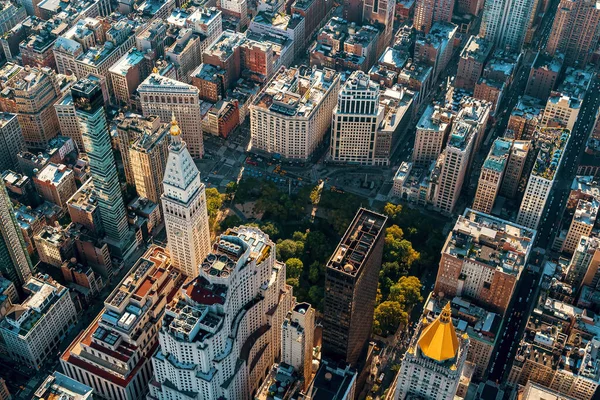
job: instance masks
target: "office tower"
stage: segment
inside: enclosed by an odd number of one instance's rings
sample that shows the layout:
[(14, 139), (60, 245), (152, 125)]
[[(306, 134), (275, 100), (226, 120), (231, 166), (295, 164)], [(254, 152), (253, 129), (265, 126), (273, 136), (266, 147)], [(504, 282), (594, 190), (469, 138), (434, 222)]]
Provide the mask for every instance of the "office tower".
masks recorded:
[(28, 281), (34, 271), (34, 268), (27, 252), (25, 242), (16, 220), (12, 204), (4, 187), (0, 187), (0, 273), (6, 278), (12, 281), (19, 288)]
[(479, 35), (490, 42), (497, 48), (517, 53), (520, 52), (524, 42), (534, 4), (534, 0), (486, 0), (484, 4), (482, 19)]
[(108, 129), (104, 108), (104, 100), (100, 85), (88, 79), (82, 79), (72, 86), (71, 93), (79, 122), (85, 149), (89, 159), (90, 171), (94, 187), (98, 194), (97, 199), (103, 229), (109, 244), (123, 254), (128, 250), (132, 243), (133, 238), (128, 226), (126, 211), (117, 174), (117, 169), (112, 151), (110, 135)]
[(68, 289), (45, 275), (40, 275), (36, 277), (30, 277), (22, 287), (28, 297), (20, 304), (13, 305), (6, 316), (0, 323), (0, 333), (8, 351), (9, 356), (16, 362), (40, 370), (44, 362), (50, 356), (54, 356), (58, 346), (68, 330), (77, 323), (77, 312)]
[(439, 185), (437, 195), (435, 199), (434, 207), (444, 213), (451, 214), (453, 211), (460, 194), (466, 173), (468, 169), (477, 139), (477, 133), (474, 127), (462, 120), (455, 120), (448, 138), (448, 142), (444, 152), (440, 155), (444, 160), (439, 178)]
[(138, 87), (143, 114), (145, 116), (157, 116), (163, 121), (167, 121), (171, 120), (173, 113), (180, 124), (183, 137), (182, 138), (189, 147), (189, 153), (195, 158), (199, 158), (203, 156), (204, 152), (201, 121), (201, 116), (199, 96), (199, 91), (196, 87), (153, 73)]
[(383, 254), (384, 232), (387, 217), (362, 208), (357, 213), (326, 266), (323, 330), (323, 355), (354, 365), (358, 362), (371, 336), (372, 324), (379, 271)]
[(428, 33), (434, 23), (440, 21), (451, 22), (454, 6), (454, 1), (448, 0), (416, 0), (413, 25), (416, 30), (424, 33)]
[(280, 351), (282, 322), (292, 306), (291, 288), (285, 284), (285, 264), (275, 260), (276, 245), (258, 228), (241, 226), (227, 231), (216, 240), (211, 251), (202, 262), (196, 277), (184, 285), (166, 310), (159, 333), (160, 348), (152, 356), (154, 375), (150, 385), (150, 397), (157, 399), (171, 399), (174, 393), (189, 393), (188, 398), (197, 400), (222, 398), (248, 400), (265, 377)]
[(251, 149), (272, 154), (278, 154), (285, 159), (308, 160), (314, 151), (321, 142), (331, 122), (331, 116), (336, 105), (340, 83), (340, 75), (331, 69), (316, 69), (312, 70), (305, 67), (281, 69), (256, 97), (249, 107), (250, 111)]
[(567, 129), (572, 130), (579, 114), (584, 97), (590, 86), (593, 75), (589, 69), (584, 70), (580, 70), (569, 67), (566, 71), (563, 81), (550, 95), (545, 106), (541, 123), (542, 126), (560, 126)]
[(436, 160), (438, 156), (442, 151), (444, 143), (452, 122), (452, 114), (438, 106), (428, 105), (425, 111), (417, 123), (415, 141), (412, 156), (412, 160), (415, 164), (428, 167), (432, 162)]
[(481, 37), (472, 35), (465, 46), (461, 51), (454, 86), (458, 88), (473, 90), (477, 82), (481, 76), (486, 62), (492, 51), (492, 46), (488, 41)]
[(54, 71), (48, 68), (36, 68), (26, 67), (20, 73), (13, 85), (13, 91), (19, 123), (27, 147), (45, 148), (51, 138), (55, 137), (60, 129), (53, 105), (61, 95), (58, 79)]
[(511, 148), (500, 189), (500, 195), (509, 198), (513, 198), (516, 196), (520, 183), (531, 145), (531, 141), (513, 140)]
[(555, 89), (559, 75), (562, 70), (564, 60), (564, 56), (560, 53), (557, 53), (553, 56), (547, 53), (538, 52), (531, 68), (524, 95), (534, 97), (543, 101), (547, 100), (551, 93)]
[(131, 165), (136, 191), (138, 195), (148, 199), (156, 204), (160, 204), (163, 187), (162, 182), (169, 152), (169, 131), (166, 124), (159, 124), (156, 130), (143, 132), (130, 146), (129, 153), (129, 161)]
[(312, 373), (312, 360), (315, 325), (314, 327), (315, 311), (309, 303), (297, 303), (287, 315), (283, 322), (282, 330), (281, 349), (281, 361), (292, 366), (304, 380), (304, 390), (308, 387)]
[(545, 208), (546, 202), (552, 189), (556, 175), (562, 164), (564, 152), (570, 138), (570, 133), (567, 129), (551, 128), (540, 128), (536, 133), (536, 148), (537, 154), (535, 164), (529, 178), (517, 218), (517, 223), (531, 229), (537, 229)]
[(67, 376), (93, 388), (95, 396), (113, 400), (136, 400), (144, 398), (148, 390), (148, 383), (152, 376), (152, 367), (151, 358), (158, 344), (158, 334), (161, 324), (161, 317), (166, 311), (168, 298), (178, 291), (186, 277), (171, 266), (167, 252), (159, 247), (151, 246), (135, 264), (120, 283), (105, 300), (103, 309), (90, 325), (83, 330), (67, 348), (60, 358), (61, 368)]
[(333, 162), (338, 162), (367, 165), (377, 165), (375, 154), (378, 136), (377, 131), (385, 110), (379, 104), (380, 89), (378, 84), (370, 80), (369, 76), (361, 71), (354, 71), (339, 91), (337, 105), (333, 112), (332, 121), (332, 130), (329, 156)]
[(477, 211), (488, 214), (490, 214), (499, 191), (507, 164), (512, 145), (511, 141), (501, 138), (497, 138), (492, 145), (487, 157), (482, 165), (475, 197), (472, 208)]
[(200, 174), (187, 148), (186, 142), (182, 140), (181, 130), (173, 116), (170, 130), (171, 142), (166, 166), (163, 179), (163, 193), (161, 197), (168, 241), (168, 246), (172, 265), (180, 270), (190, 277), (196, 277), (199, 272), (200, 265), (210, 251), (210, 233), (205, 191), (205, 187), (200, 178)]
[(597, 219), (600, 204), (595, 198), (590, 201), (582, 199), (578, 201), (573, 218), (562, 246), (561, 251), (572, 255), (579, 245), (582, 236), (590, 237)]
[(25, 144), (21, 129), (19, 124), (17, 115), (9, 113), (0, 113), (0, 172), (7, 170), (15, 170), (18, 164), (16, 155), (20, 152), (25, 150)]
[(45, 379), (35, 393), (33, 399), (36, 400), (52, 399), (53, 397), (64, 398), (75, 400), (93, 400), (93, 388), (89, 386), (85, 385), (58, 372), (54, 372)]
[(33, 177), (34, 184), (39, 195), (46, 200), (66, 209), (68, 199), (76, 192), (77, 188), (73, 171), (63, 164), (49, 163)]
[(459, 217), (444, 246), (434, 289), (435, 293), (443, 292), (446, 297), (462, 296), (489, 310), (503, 315), (506, 311), (521, 273), (525, 266), (534, 242), (536, 231), (501, 219), (466, 208), (464, 215)]
[(470, 342), (468, 336), (457, 336), (452, 320), (450, 303), (448, 302), (438, 316), (434, 320), (423, 319), (418, 325), (407, 350), (403, 357), (400, 370), (398, 375), (394, 399), (401, 400), (418, 396), (422, 398), (433, 399), (453, 399), (458, 387), (459, 382), (465, 370), (472, 369), (472, 364), (465, 362)]
[(565, 63), (570, 66), (577, 65), (582, 68), (587, 64), (591, 56), (597, 49), (598, 42), (600, 38), (600, 8), (595, 0), (561, 0), (558, 6), (546, 48), (549, 53), (553, 55), (558, 51), (565, 55)]

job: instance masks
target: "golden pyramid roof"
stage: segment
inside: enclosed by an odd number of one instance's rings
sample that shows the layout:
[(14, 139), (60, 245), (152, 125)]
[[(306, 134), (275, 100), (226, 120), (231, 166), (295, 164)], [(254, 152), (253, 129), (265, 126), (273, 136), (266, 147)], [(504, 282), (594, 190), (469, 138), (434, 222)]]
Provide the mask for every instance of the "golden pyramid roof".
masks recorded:
[(170, 134), (173, 136), (179, 136), (181, 133), (181, 131), (175, 118), (174, 112), (172, 115), (171, 127), (170, 130)]
[(430, 324), (424, 328), (420, 337), (417, 342), (423, 354), (427, 357), (439, 362), (454, 358), (458, 350), (459, 344), (455, 329), (452, 323), (450, 303), (448, 302), (438, 317)]

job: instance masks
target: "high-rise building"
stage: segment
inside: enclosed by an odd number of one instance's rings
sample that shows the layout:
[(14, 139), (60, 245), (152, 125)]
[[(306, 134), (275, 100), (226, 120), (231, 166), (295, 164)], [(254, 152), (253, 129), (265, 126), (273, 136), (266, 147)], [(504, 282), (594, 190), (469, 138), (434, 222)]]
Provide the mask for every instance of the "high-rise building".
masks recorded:
[(531, 140), (537, 127), (541, 122), (543, 115), (544, 104), (537, 99), (530, 96), (521, 96), (511, 112), (509, 119), (505, 136), (513, 138), (517, 140)]
[(383, 118), (384, 110), (379, 101), (380, 91), (379, 84), (371, 81), (368, 75), (361, 71), (354, 71), (339, 92), (337, 105), (333, 112), (332, 121), (332, 130), (329, 156), (332, 161), (345, 163), (369, 165), (380, 165), (382, 161), (387, 164), (386, 160), (376, 160), (375, 150), (377, 146), (378, 128)]
[(517, 283), (529, 257), (537, 231), (467, 208), (464, 215), (459, 217), (444, 246), (434, 289), (435, 293), (443, 292), (446, 297), (462, 296), (489, 310), (502, 314), (506, 312)]
[(558, 78), (563, 66), (564, 57), (561, 53), (557, 53), (553, 56), (547, 53), (538, 52), (531, 68), (525, 91), (525, 95), (534, 97), (543, 101), (547, 99), (555, 88), (558, 82)]
[(134, 238), (128, 226), (126, 210), (124, 203), (118, 178), (116, 165), (112, 151), (110, 135), (108, 129), (104, 108), (104, 100), (100, 85), (88, 79), (82, 79), (72, 86), (71, 93), (79, 122), (85, 149), (89, 159), (90, 171), (97, 195), (99, 213), (106, 239), (110, 246), (121, 254), (125, 254), (131, 247)]
[(13, 207), (5, 187), (0, 187), (0, 273), (6, 278), (12, 281), (19, 288), (30, 279), (34, 270), (33, 266), (26, 248), (25, 242), (14, 213)]
[(355, 366), (366, 347), (371, 335), (378, 277), (383, 253), (384, 231), (387, 217), (362, 208), (357, 213), (326, 266), (323, 330), (323, 344), (322, 351), (324, 356), (343, 361)]
[(365, 0), (363, 7), (363, 21), (372, 25), (379, 24), (383, 27), (382, 36), (381, 40), (382, 44), (381, 48), (384, 48), (390, 44), (394, 31), (394, 19), (396, 0)]
[(454, 85), (459, 88), (473, 90), (475, 86), (482, 74), (486, 62), (492, 51), (492, 45), (486, 40), (478, 36), (471, 36), (463, 49), (461, 50), (459, 63)]
[(583, 70), (574, 69), (569, 67), (566, 71), (564, 80), (555, 90), (551, 92), (544, 109), (541, 124), (543, 126), (559, 126), (567, 129), (572, 130), (578, 117), (585, 95), (590, 87), (592, 75), (593, 75), (589, 69)]
[(200, 178), (200, 174), (187, 148), (186, 142), (182, 140), (181, 130), (173, 116), (170, 130), (171, 142), (163, 179), (163, 193), (161, 197), (168, 241), (168, 246), (172, 265), (180, 270), (190, 277), (198, 276), (200, 266), (210, 251), (210, 234), (205, 191), (205, 187)]
[(198, 88), (157, 74), (151, 74), (138, 88), (144, 117), (153, 115), (157, 116), (163, 121), (169, 121), (174, 114), (181, 127), (183, 139), (187, 144), (190, 154), (196, 158), (202, 157), (204, 153), (199, 94)]
[(280, 351), (283, 320), (292, 306), (292, 290), (286, 283), (285, 264), (277, 261), (275, 244), (258, 228), (241, 226), (225, 232), (215, 241), (211, 251), (202, 262), (197, 277), (184, 285), (166, 309), (158, 335), (160, 346), (152, 357), (154, 376), (150, 383), (150, 396), (155, 399), (173, 399), (184, 393), (187, 398), (197, 400), (222, 398), (248, 400), (265, 377)]
[(595, 198), (589, 201), (582, 199), (578, 202), (566, 236), (562, 246), (561, 251), (566, 253), (573, 254), (579, 245), (582, 236), (589, 237), (595, 225), (598, 215), (600, 204)]
[(455, 37), (458, 31), (457, 25), (443, 21), (438, 21), (432, 25), (428, 33), (418, 35), (415, 41), (414, 54), (414, 61), (420, 65), (427, 65), (433, 68), (432, 78), (436, 80), (442, 71), (445, 70), (452, 57), (454, 46)]
[(67, 201), (77, 190), (73, 170), (62, 164), (48, 163), (45, 167), (38, 172), (33, 178), (34, 184), (39, 195), (46, 200), (66, 209), (67, 205)]
[(416, 128), (416, 132), (414, 146), (412, 156), (412, 160), (416, 165), (428, 167), (435, 160), (442, 151), (444, 143), (451, 126), (452, 118), (452, 114), (438, 106), (429, 105), (418, 121)]
[(19, 123), (17, 115), (9, 113), (0, 113), (0, 172), (7, 170), (12, 170), (16, 169), (18, 164), (17, 157), (18, 153), (25, 150), (25, 143)]
[(27, 67), (20, 72), (19, 78), (13, 83), (14, 97), (18, 118), (27, 147), (45, 148), (49, 141), (56, 136), (59, 130), (58, 120), (53, 105), (61, 95), (61, 91), (59, 81), (54, 71), (48, 68), (35, 68)]
[(312, 372), (312, 360), (314, 336), (315, 324), (314, 326), (315, 310), (307, 303), (296, 303), (283, 321), (281, 345), (281, 361), (292, 366), (304, 380), (304, 389), (306, 389), (310, 383)]
[(408, 398), (447, 399), (453, 399), (459, 385), (459, 381), (465, 372), (473, 369), (472, 364), (466, 362), (466, 358), (469, 347), (469, 339), (467, 335), (457, 335), (452, 320), (450, 303), (448, 302), (438, 316), (434, 320), (424, 319), (419, 323), (403, 358), (397, 380), (396, 389), (394, 399), (403, 400)]
[(455, 2), (450, 0), (416, 0), (413, 25), (416, 30), (426, 33), (428, 33), (434, 23), (440, 21), (451, 22)]
[(499, 191), (507, 164), (512, 145), (511, 141), (501, 138), (497, 138), (492, 145), (489, 153), (482, 166), (472, 209), (483, 213), (490, 214)]
[(484, 4), (482, 19), (479, 35), (490, 42), (498, 48), (516, 53), (520, 52), (524, 42), (531, 15), (534, 5), (534, 0), (487, 0)]
[(568, 267), (566, 282), (571, 285), (576, 292), (583, 286), (597, 287), (600, 277), (598, 273), (600, 269), (600, 239), (595, 237), (581, 236), (578, 244), (574, 252)]
[(15, 361), (39, 370), (46, 359), (56, 354), (55, 352), (62, 339), (66, 336), (67, 332), (77, 321), (77, 312), (68, 289), (45, 275), (40, 275), (36, 277), (30, 277), (22, 288), (28, 296), (21, 304), (14, 304), (6, 316), (0, 323), (0, 333), (10, 356)]
[(158, 128), (151, 131), (144, 131), (129, 147), (129, 160), (133, 176), (135, 188), (138, 195), (150, 200), (156, 204), (160, 204), (163, 188), (162, 181), (163, 179), (169, 151), (169, 131), (166, 124), (158, 124)]
[(596, 0), (561, 0), (558, 6), (546, 48), (549, 53), (553, 55), (558, 51), (565, 55), (565, 63), (570, 66), (577, 65), (582, 68), (587, 64), (593, 54), (597, 49), (598, 42), (600, 38), (600, 6)]
[(326, 68), (322, 70), (318, 69), (312, 70), (305, 67), (281, 69), (256, 97), (250, 106), (250, 113), (251, 145), (252, 149), (271, 154), (278, 154), (285, 159), (308, 160), (322, 140), (331, 123), (331, 116), (336, 105), (340, 83), (340, 75), (333, 70)]
[(73, 241), (66, 231), (60, 227), (48, 226), (44, 226), (39, 233), (35, 235), (34, 240), (40, 261), (49, 265), (60, 268), (64, 261), (66, 261), (73, 257), (74, 253)]
[(158, 333), (169, 302), (187, 278), (170, 265), (168, 254), (163, 248), (152, 246), (146, 252), (135, 264), (120, 283), (105, 300), (103, 310), (88, 327), (83, 330), (67, 348), (60, 358), (61, 368), (67, 376), (94, 389), (94, 395), (113, 400), (137, 400), (145, 398), (148, 391), (148, 384), (152, 376), (152, 364), (151, 359), (158, 345)]
[(504, 173), (504, 175), (500, 189), (500, 195), (509, 198), (513, 198), (516, 196), (521, 180), (531, 145), (532, 142), (520, 140), (513, 140), (511, 150)]
[(526, 227), (533, 229), (537, 229), (545, 208), (546, 202), (552, 189), (557, 173), (561, 166), (565, 149), (570, 139), (570, 134), (569, 130), (556, 128), (540, 128), (536, 133), (536, 148), (537, 154), (535, 164), (529, 178), (517, 218), (517, 223)]
[(54, 107), (60, 128), (61, 135), (71, 138), (76, 145), (79, 151), (84, 153), (87, 151), (84, 147), (81, 131), (72, 97), (70, 91), (67, 91), (54, 105)]

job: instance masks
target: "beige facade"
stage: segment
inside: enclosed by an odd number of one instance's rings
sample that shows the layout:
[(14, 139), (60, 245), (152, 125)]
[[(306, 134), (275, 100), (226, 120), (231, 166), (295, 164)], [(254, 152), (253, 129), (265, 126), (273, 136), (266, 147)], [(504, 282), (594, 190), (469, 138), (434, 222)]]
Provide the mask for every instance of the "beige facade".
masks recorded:
[(500, 188), (506, 167), (512, 144), (511, 142), (501, 138), (495, 140), (486, 159), (483, 164), (480, 175), (473, 205), (473, 209), (488, 214), (492, 213), (491, 212)]

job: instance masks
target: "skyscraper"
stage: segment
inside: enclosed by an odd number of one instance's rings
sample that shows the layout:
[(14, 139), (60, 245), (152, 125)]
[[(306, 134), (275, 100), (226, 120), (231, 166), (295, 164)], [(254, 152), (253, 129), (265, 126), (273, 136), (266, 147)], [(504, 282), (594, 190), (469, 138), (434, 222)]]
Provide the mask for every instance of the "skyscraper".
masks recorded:
[(534, 0), (486, 0), (484, 7), (481, 25), (479, 35), (492, 43), (498, 48), (505, 50), (509, 50), (517, 53), (521, 51), (534, 5)]
[(150, 385), (150, 397), (158, 400), (183, 399), (203, 400), (208, 399), (227, 399), (248, 400), (265, 377), (280, 351), (282, 323), (292, 305), (292, 290), (286, 283), (285, 264), (275, 260), (276, 247), (269, 237), (257, 228), (242, 226), (225, 232), (215, 242), (210, 253), (203, 260), (197, 276), (182, 287), (162, 315), (162, 326), (158, 332), (160, 347), (152, 356), (154, 375)]
[(294, 307), (288, 314), (284, 320), (282, 328), (281, 355), (281, 361), (292, 366), (304, 379), (304, 388), (306, 389), (309, 385), (312, 372), (312, 354), (313, 350), (315, 310), (307, 303), (297, 303)]
[(12, 205), (7, 192), (3, 185), (0, 189), (0, 272), (6, 278), (12, 281), (16, 287), (20, 287), (24, 284), (31, 278), (34, 268), (29, 257), (21, 231), (17, 224)]
[(25, 149), (25, 144), (21, 129), (19, 124), (17, 115), (9, 113), (0, 113), (0, 172), (10, 169), (14, 170), (17, 166), (17, 154)]
[(90, 171), (95, 189), (98, 193), (98, 205), (101, 220), (107, 242), (118, 254), (124, 255), (131, 246), (134, 238), (128, 226), (126, 211), (118, 179), (117, 170), (111, 146), (111, 141), (104, 109), (104, 100), (101, 88), (98, 84), (88, 79), (81, 79), (71, 87), (71, 93), (79, 122), (85, 149), (89, 159)]
[(469, 340), (468, 335), (458, 336), (453, 325), (450, 305), (449, 301), (440, 314), (432, 321), (426, 319), (420, 322), (403, 358), (397, 381), (395, 400), (403, 400), (407, 398), (421, 398), (441, 400), (446, 399), (453, 399), (466, 366), (471, 365), (466, 362), (467, 352), (469, 348)]
[(565, 55), (565, 64), (571, 66), (576, 64), (580, 67), (585, 66), (596, 49), (600, 38), (600, 4), (595, 0), (561, 0), (558, 7), (546, 48), (548, 52), (553, 55), (558, 51)]
[(379, 271), (383, 254), (384, 228), (387, 217), (362, 208), (357, 213), (333, 254), (326, 267), (323, 330), (323, 356), (341, 360), (352, 365), (357, 363), (370, 338), (378, 283)]
[(333, 112), (332, 123), (332, 131), (330, 149), (330, 157), (332, 161), (370, 165), (378, 164), (375, 155), (375, 150), (377, 146), (377, 129), (383, 117), (384, 109), (379, 103), (380, 89), (378, 84), (370, 80), (369, 76), (361, 71), (354, 71), (339, 92), (337, 105)]
[(162, 206), (168, 240), (168, 246), (172, 264), (190, 277), (196, 277), (199, 271), (199, 267), (210, 251), (210, 234), (205, 191), (205, 187), (200, 178), (200, 174), (181, 136), (181, 131), (173, 115), (170, 129), (171, 143), (163, 180)]
[(180, 125), (183, 137), (189, 149), (189, 153), (196, 158), (202, 157), (204, 153), (199, 94), (198, 88), (157, 74), (152, 74), (138, 86), (138, 90), (144, 116), (158, 116), (163, 121), (168, 121), (174, 114)]

